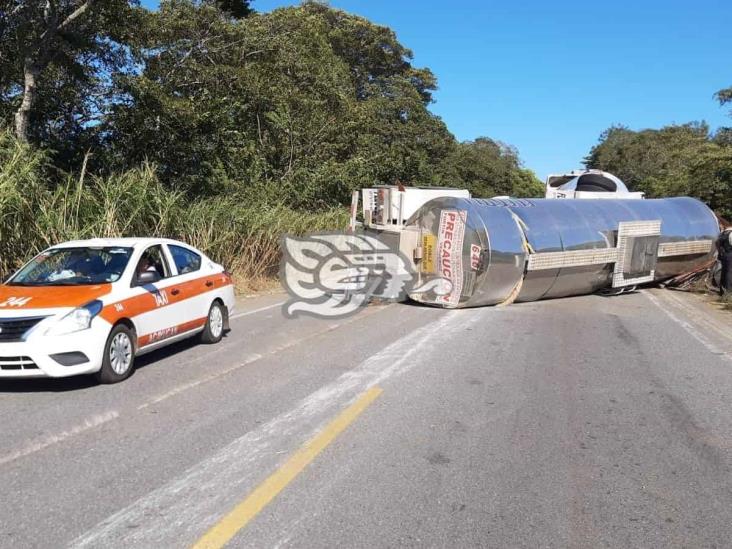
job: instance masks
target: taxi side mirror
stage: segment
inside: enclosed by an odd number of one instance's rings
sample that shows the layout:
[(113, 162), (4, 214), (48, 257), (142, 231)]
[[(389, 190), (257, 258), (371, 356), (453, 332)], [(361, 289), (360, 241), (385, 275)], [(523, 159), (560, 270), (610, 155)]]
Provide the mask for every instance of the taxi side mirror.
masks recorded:
[(151, 271), (144, 271), (144, 272), (137, 274), (136, 285), (141, 286), (154, 283), (160, 280), (160, 277), (157, 272)]

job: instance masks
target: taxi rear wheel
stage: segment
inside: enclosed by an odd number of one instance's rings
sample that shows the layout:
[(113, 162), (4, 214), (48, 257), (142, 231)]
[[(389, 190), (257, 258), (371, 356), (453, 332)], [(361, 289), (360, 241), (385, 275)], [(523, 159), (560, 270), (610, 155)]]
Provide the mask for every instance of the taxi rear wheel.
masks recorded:
[(112, 329), (105, 345), (102, 366), (100, 370), (96, 375), (99, 382), (107, 384), (116, 383), (122, 381), (130, 376), (134, 369), (134, 335), (131, 329), (123, 324), (118, 324)]
[(224, 306), (219, 302), (215, 300), (210, 307), (206, 323), (203, 330), (199, 335), (200, 342), (208, 344), (218, 343), (222, 339), (225, 326), (225, 314)]

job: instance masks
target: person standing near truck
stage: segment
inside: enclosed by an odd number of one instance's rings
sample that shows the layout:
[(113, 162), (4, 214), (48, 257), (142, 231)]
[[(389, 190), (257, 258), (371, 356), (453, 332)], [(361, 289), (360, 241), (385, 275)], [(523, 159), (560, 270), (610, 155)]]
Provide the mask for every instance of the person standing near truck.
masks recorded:
[(732, 295), (732, 227), (727, 226), (721, 233), (718, 241), (719, 255), (721, 267), (720, 295)]

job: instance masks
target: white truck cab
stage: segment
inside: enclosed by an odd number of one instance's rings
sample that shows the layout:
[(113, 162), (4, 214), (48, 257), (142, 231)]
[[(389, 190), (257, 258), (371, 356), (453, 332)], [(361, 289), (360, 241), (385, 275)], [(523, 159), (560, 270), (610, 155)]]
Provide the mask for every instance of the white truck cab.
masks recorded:
[(546, 180), (546, 191), (545, 198), (550, 199), (644, 199), (644, 192), (631, 192), (619, 178), (608, 172), (592, 169), (590, 170), (575, 170), (567, 173), (549, 175)]

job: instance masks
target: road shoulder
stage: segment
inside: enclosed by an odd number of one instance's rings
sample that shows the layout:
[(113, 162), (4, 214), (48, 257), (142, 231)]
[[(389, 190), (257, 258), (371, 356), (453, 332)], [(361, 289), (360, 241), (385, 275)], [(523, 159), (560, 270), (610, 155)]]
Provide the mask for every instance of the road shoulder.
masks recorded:
[(653, 288), (643, 291), (654, 304), (707, 348), (711, 353), (725, 356), (732, 362), (732, 315), (728, 312), (722, 310), (709, 301), (706, 296), (690, 293)]

